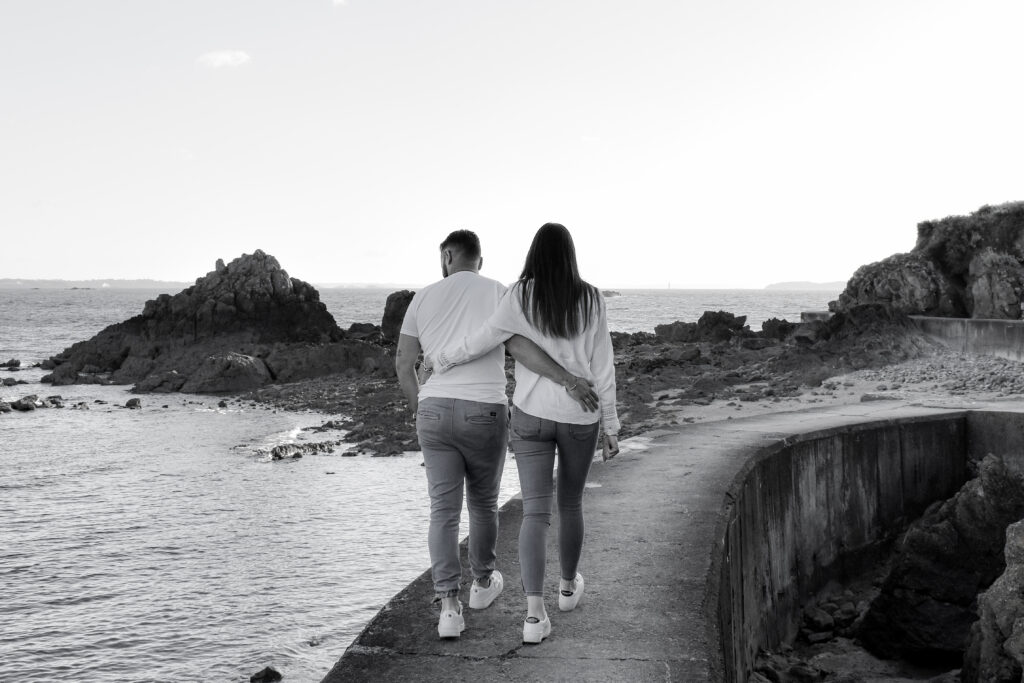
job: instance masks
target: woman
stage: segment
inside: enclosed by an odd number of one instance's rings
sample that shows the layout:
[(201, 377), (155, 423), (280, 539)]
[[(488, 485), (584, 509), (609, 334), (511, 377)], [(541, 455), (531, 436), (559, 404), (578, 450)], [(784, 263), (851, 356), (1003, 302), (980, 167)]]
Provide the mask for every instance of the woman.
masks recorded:
[[(522, 490), (523, 518), (518, 542), (523, 585), (527, 600), (527, 617), (523, 627), (523, 642), (539, 643), (550, 634), (551, 626), (543, 599), (546, 535), (550, 522), (553, 492), (552, 471), (558, 457), (559, 554), (561, 574), (559, 610), (570, 611), (578, 605), (585, 589), (582, 576), (577, 570), (583, 542), (582, 496), (599, 435), (599, 427), (604, 427), (606, 457), (617, 455), (619, 422), (616, 410), (614, 361), (604, 302), (598, 290), (580, 278), (573, 241), (565, 226), (548, 222), (538, 230), (530, 247), (520, 279), (512, 285), (485, 326), (464, 340), (461, 347), (446, 349), (433, 361), (438, 373), (483, 354), (515, 334), (529, 338), (576, 378), (560, 386), (517, 362), (510, 433)], [(600, 411), (588, 412), (572, 397), (580, 382), (592, 383), (600, 399)]]

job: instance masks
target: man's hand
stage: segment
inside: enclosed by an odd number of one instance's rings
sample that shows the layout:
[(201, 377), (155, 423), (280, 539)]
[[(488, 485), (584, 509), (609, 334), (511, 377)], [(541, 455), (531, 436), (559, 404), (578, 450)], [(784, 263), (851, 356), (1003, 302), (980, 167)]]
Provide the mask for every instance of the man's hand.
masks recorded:
[(575, 400), (588, 412), (597, 411), (599, 404), (599, 400), (589, 381), (581, 377), (574, 376), (553, 360), (547, 353), (531, 340), (519, 335), (514, 335), (505, 342), (508, 351), (518, 363), (521, 363), (532, 371), (563, 386), (570, 395)]
[(592, 382), (582, 377), (575, 377), (575, 383), (565, 387), (568, 394), (583, 407), (587, 412), (593, 412), (597, 410), (599, 406), (599, 398), (596, 392), (594, 391)]

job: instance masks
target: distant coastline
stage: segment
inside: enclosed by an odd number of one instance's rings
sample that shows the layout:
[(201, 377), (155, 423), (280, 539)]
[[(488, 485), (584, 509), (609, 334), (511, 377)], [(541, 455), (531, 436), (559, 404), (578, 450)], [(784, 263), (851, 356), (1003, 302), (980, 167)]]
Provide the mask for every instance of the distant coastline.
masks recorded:
[(0, 289), (158, 289), (167, 292), (178, 292), (194, 283), (188, 282), (182, 282), (145, 279), (105, 279), (83, 280), (37, 279), (0, 278)]

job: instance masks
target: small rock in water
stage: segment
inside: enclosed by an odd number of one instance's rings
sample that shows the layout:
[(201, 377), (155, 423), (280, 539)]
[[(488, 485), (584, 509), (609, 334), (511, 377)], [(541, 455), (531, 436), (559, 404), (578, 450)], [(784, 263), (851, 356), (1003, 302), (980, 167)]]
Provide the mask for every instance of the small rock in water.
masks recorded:
[(126, 401), (125, 407), (129, 409), (142, 409), (142, 404), (141, 399), (137, 398), (133, 398)]
[(270, 683), (283, 680), (282, 675), (275, 668), (268, 666), (250, 677), (250, 683)]
[(37, 395), (29, 395), (18, 400), (12, 403), (11, 406), (14, 410), (25, 412), (35, 410), (37, 407), (36, 403), (38, 399)]
[(228, 406), (227, 402), (223, 399), (218, 402), (218, 407), (221, 408), (227, 408)]

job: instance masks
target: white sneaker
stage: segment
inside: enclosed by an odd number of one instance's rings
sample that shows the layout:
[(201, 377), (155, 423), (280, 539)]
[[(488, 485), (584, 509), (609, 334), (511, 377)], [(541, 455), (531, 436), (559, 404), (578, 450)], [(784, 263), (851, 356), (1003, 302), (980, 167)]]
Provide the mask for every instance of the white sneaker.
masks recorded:
[(558, 602), (560, 611), (566, 612), (574, 610), (581, 600), (584, 593), (584, 580), (581, 574), (577, 572), (574, 582), (575, 586), (569, 590), (560, 590)]
[(461, 603), (459, 603), (459, 610), (442, 610), (440, 616), (437, 629), (440, 638), (459, 638), (461, 634), (465, 629), (465, 622), (461, 610)]
[(551, 623), (549, 618), (546, 614), (544, 620), (531, 622), (529, 617), (524, 623), (523, 628), (523, 643), (540, 643), (551, 634)]
[(470, 592), (469, 607), (473, 609), (483, 609), (491, 605), (494, 600), (501, 592), (503, 588), (503, 577), (499, 571), (493, 570), (490, 576), (490, 584), (486, 587), (480, 586), (477, 580), (474, 580)]

